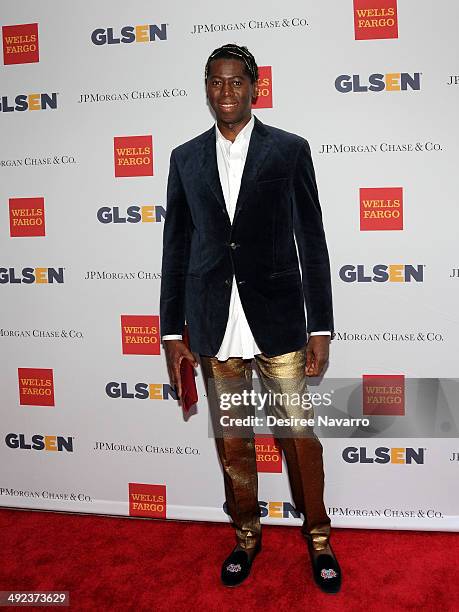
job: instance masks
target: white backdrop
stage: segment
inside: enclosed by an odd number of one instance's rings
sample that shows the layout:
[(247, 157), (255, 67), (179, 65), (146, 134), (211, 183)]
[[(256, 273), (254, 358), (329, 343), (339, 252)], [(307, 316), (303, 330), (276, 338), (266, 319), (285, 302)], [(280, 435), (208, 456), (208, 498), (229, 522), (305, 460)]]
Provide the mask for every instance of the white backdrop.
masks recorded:
[[(26, 0), (2, 6), (0, 18), (3, 29), (4, 51), (0, 69), (0, 240), (1, 443), (0, 506), (83, 512), (224, 521), (224, 490), (213, 441), (208, 436), (206, 403), (199, 377), (200, 402), (188, 419), (168, 392), (164, 354), (159, 354), (158, 327), (162, 227), (169, 156), (172, 148), (210, 127), (213, 120), (205, 101), (203, 68), (210, 51), (228, 41), (247, 45), (261, 66), (271, 67), (272, 80), (261, 84), (264, 93), (272, 93), (272, 107), (255, 109), (261, 121), (302, 135), (311, 143), (331, 258), (337, 338), (333, 343), (328, 377), (361, 379), (365, 375), (386, 375), (398, 385), (398, 395), (407, 378), (455, 378), (457, 370), (458, 317), (457, 312), (458, 262), (455, 253), (458, 220), (456, 173), (459, 160), (457, 106), (459, 92), (457, 23), (459, 8), (454, 1), (372, 0), (308, 2), (289, 0), (275, 6), (260, 0), (210, 6), (208, 2), (140, 1), (122, 6), (105, 0), (90, 4)], [(455, 437), (324, 439), (327, 503), (335, 526), (455, 530), (459, 529), (458, 442)], [(260, 498), (266, 523), (300, 524), (293, 514), (285, 466), (262, 461), (273, 454), (272, 441), (260, 441)], [(415, 449), (422, 462), (404, 460), (412, 451), (394, 450), (388, 463), (349, 463), (347, 447), (364, 447), (361, 457), (373, 458), (378, 447)], [(334, 83), (339, 75), (354, 75), (354, 90), (369, 85), (374, 74), (387, 75), (381, 91), (339, 91)], [(114, 148), (142, 164), (116, 166), (146, 173), (142, 176), (115, 177)], [(402, 421), (415, 413), (417, 403), (408, 388), (394, 418)], [(120, 38), (123, 26), (138, 26), (136, 43), (93, 44), (101, 41)], [(375, 265), (396, 265), (388, 282), (367, 282)], [(371, 228), (360, 225), (360, 199), (381, 201), (368, 206)], [(357, 281), (345, 282), (342, 267), (363, 266)], [(403, 264), (421, 271), (422, 279), (404, 282)], [(419, 88), (400, 88), (401, 72), (419, 80)], [(393, 405), (387, 400), (379, 409), (390, 415)], [(140, 223), (136, 218), (133, 207), (145, 207)], [(120, 137), (140, 137), (150, 138), (113, 141)], [(449, 409), (457, 410), (453, 394)], [(123, 353), (122, 332), (128, 336)]]

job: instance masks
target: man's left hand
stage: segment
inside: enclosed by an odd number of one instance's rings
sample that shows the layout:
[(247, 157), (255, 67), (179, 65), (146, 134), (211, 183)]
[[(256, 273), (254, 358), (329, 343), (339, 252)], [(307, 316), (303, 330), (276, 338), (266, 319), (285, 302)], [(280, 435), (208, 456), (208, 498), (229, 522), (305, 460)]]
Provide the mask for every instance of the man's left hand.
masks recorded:
[(321, 375), (328, 361), (329, 355), (329, 348), (331, 337), (328, 335), (315, 335), (310, 337), (306, 349), (306, 365), (305, 372), (306, 376), (314, 377)]

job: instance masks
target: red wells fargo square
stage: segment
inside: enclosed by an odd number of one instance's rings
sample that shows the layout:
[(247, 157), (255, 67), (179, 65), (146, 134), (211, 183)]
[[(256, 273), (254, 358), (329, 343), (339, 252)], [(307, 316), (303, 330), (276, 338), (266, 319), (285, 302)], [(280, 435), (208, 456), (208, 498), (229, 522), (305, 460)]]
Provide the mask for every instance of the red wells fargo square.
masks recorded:
[(18, 368), (19, 398), (20, 405), (55, 406), (54, 397), (54, 393), (53, 370), (44, 368)]
[(9, 198), (10, 234), (11, 237), (32, 236), (45, 236), (45, 222), (44, 197), (35, 197), (31, 198)]
[(114, 137), (114, 155), (115, 177), (126, 177), (153, 176), (153, 143), (151, 134), (143, 136), (124, 136)]
[(121, 315), (122, 350), (123, 354), (152, 355), (160, 355), (160, 340), (159, 319), (159, 315)]
[(3, 56), (5, 65), (33, 63), (39, 62), (39, 50), (38, 27), (38, 23), (29, 23), (31, 24), (10, 25), (2, 27), (3, 47)]
[(166, 510), (167, 506), (166, 493), (166, 485), (134, 483), (129, 483), (129, 515), (156, 518), (166, 518)]

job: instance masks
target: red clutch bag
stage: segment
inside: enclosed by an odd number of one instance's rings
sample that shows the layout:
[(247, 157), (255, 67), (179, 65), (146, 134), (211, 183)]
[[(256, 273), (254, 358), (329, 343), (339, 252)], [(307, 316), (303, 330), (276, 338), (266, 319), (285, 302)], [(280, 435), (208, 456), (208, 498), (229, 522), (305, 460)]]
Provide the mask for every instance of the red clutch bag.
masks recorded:
[[(182, 359), (180, 366), (180, 370), (182, 391), (182, 407), (186, 412), (198, 401), (198, 397), (195, 376), (195, 369), (187, 359)], [(185, 325), (183, 336), (183, 341), (189, 350), (190, 348), (188, 330), (187, 326)]]

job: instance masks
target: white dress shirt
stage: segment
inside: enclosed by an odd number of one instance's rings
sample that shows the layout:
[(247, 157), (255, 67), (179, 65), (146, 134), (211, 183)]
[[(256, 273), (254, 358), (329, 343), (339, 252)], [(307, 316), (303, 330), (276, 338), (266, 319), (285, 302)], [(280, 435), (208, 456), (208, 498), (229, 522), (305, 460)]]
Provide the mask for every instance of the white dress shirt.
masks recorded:
[[(216, 123), (216, 149), (217, 163), (220, 181), (227, 211), (232, 224), (240, 188), (241, 181), (254, 123), (253, 115), (250, 120), (237, 135), (233, 143), (221, 134)], [(257, 345), (249, 326), (242, 305), (234, 276), (230, 300), (228, 321), (222, 343), (216, 356), (218, 360), (225, 361), (231, 357), (241, 357), (245, 359), (250, 359), (262, 352)], [(182, 339), (182, 335), (165, 335), (162, 340)], [(330, 335), (330, 331), (311, 332), (311, 335)]]
[[(228, 214), (232, 224), (234, 215), (247, 153), (254, 124), (254, 116), (250, 120), (238, 134), (233, 142), (226, 139), (216, 125), (216, 145), (217, 163), (221, 186)], [(235, 277), (233, 278), (228, 320), (223, 340), (219, 350), (216, 356), (218, 360), (224, 361), (231, 357), (241, 357), (245, 359), (249, 359), (262, 352), (257, 345), (249, 326), (241, 303)]]

